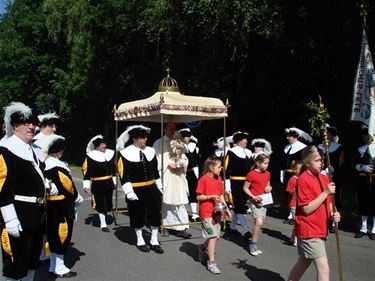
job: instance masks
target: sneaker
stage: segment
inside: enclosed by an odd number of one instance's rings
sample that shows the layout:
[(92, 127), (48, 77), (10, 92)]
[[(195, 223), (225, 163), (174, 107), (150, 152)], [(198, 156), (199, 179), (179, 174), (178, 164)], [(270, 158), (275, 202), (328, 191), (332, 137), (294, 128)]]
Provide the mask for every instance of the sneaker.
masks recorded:
[(207, 258), (207, 249), (202, 245), (198, 245), (198, 260), (201, 262), (205, 261)]
[(258, 255), (264, 254), (263, 253), (258, 247), (257, 250)]
[(217, 266), (215, 262), (207, 262), (207, 270), (214, 274), (220, 274), (221, 272), (219, 268)]
[[(250, 243), (249, 247), (250, 251), (250, 254), (254, 256), (258, 256), (259, 255), (257, 245), (258, 244)], [(259, 251), (262, 253), (260, 250)]]

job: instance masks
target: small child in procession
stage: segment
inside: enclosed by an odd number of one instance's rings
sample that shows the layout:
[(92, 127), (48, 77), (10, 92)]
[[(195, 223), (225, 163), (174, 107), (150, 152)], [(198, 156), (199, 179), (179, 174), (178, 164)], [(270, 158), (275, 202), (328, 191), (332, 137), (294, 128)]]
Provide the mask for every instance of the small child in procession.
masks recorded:
[(251, 201), (251, 211), (254, 222), (252, 233), (252, 235), (249, 246), (250, 251), (250, 255), (257, 256), (263, 253), (258, 247), (257, 244), (258, 243), (261, 231), (261, 228), (266, 217), (267, 209), (263, 206), (262, 201), (263, 200), (260, 195), (271, 192), (272, 188), (270, 182), (271, 175), (269, 171), (267, 171), (269, 164), (270, 158), (267, 154), (263, 153), (259, 153), (255, 158), (254, 165), (246, 177), (246, 180), (243, 187), (244, 192), (250, 197)]
[(332, 196), (335, 192), (335, 184), (329, 180), (329, 178), (321, 173), (323, 165), (322, 157), (318, 150), (315, 146), (308, 146), (302, 150), (302, 160), (304, 165), (301, 170), (301, 173), (298, 179), (297, 192), (297, 200), (295, 232), (298, 240), (298, 252), (299, 258), (291, 271), (287, 280), (292, 281), (296, 281), (300, 279), (311, 263), (314, 263), (317, 273), (317, 281), (329, 281), (329, 266), (325, 246), (325, 242), (328, 235), (328, 222), (331, 217), (335, 223), (340, 222), (340, 214), (332, 210)]
[[(297, 180), (300, 173), (301, 168), (303, 164), (302, 161), (298, 160), (296, 161), (295, 161), (292, 168), (293, 168), (294, 175), (290, 178), (287, 184), (286, 192), (288, 193), (288, 205), (293, 221), (295, 221), (296, 201), (296, 194)], [(295, 228), (293, 224), (293, 228), (290, 240), (291, 245), (296, 246), (297, 246), (297, 240), (295, 236)]]
[[(199, 214), (202, 226), (202, 235), (206, 240), (202, 245), (198, 245), (198, 252), (199, 260), (202, 261), (208, 257), (207, 264), (207, 270), (214, 274), (220, 274), (221, 272), (215, 261), (215, 253), (216, 243), (220, 236), (221, 218), (224, 213), (230, 218), (231, 214), (225, 202), (223, 194), (224, 194), (224, 187), (220, 175), (222, 167), (220, 158), (211, 155), (205, 162), (203, 175), (199, 178), (196, 191), (199, 204)], [(218, 209), (219, 203), (220, 203), (221, 207)]]

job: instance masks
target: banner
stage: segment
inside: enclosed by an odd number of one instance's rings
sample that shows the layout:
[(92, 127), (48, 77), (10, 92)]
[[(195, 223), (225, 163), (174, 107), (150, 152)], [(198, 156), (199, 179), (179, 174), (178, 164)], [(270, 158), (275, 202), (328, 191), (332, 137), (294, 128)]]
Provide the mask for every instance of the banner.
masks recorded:
[(375, 128), (375, 107), (374, 70), (372, 58), (370, 51), (367, 37), (366, 32), (364, 27), (363, 29), (362, 42), (361, 47), (360, 58), (357, 69), (354, 83), (353, 96), (353, 100), (351, 114), (351, 121), (358, 121), (363, 123), (368, 126), (368, 131), (370, 136), (374, 138)]

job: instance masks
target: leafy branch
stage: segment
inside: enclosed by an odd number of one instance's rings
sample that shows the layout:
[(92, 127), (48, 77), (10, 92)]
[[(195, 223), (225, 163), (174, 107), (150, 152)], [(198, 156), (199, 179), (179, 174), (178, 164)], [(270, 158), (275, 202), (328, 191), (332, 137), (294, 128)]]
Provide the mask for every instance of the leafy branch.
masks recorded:
[(317, 103), (312, 102), (314, 101), (309, 101), (306, 105), (308, 109), (309, 110), (313, 113), (312, 117), (308, 120), (310, 124), (311, 133), (312, 135), (321, 136), (321, 133), (323, 129), (324, 131), (327, 122), (330, 117), (330, 116), (327, 110), (322, 103), (323, 102)]

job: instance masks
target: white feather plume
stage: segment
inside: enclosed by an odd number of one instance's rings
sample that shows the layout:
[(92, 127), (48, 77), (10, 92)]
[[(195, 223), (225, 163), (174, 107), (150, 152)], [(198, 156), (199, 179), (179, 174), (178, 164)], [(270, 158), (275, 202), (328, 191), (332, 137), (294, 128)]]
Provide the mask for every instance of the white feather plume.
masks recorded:
[(137, 128), (145, 130), (148, 134), (151, 130), (151, 129), (142, 125), (133, 125), (133, 126), (126, 127), (128, 128), (118, 137), (116, 145), (117, 152), (125, 148), (126, 143), (129, 141), (130, 136), (129, 132), (132, 130)]
[(254, 139), (251, 141), (251, 145), (254, 146), (254, 144), (258, 142), (263, 143), (264, 143), (265, 147), (264, 148), (264, 153), (268, 155), (271, 155), (273, 153), (271, 144), (265, 139), (261, 138), (256, 138), (258, 139)]
[(4, 107), (4, 120), (6, 137), (8, 137), (8, 138), (12, 136), (14, 132), (13, 126), (11, 124), (11, 116), (13, 113), (20, 112), (27, 118), (31, 116), (32, 112), (31, 108), (20, 102), (11, 102), (8, 106)]
[(285, 129), (286, 134), (287, 133), (294, 132), (296, 132), (299, 140), (301, 138), (303, 139), (309, 143), (311, 143), (313, 140), (311, 136), (307, 133), (302, 130), (295, 127), (293, 127)]
[(95, 150), (95, 146), (93, 142), (97, 139), (101, 138), (105, 138), (101, 135), (97, 135), (91, 139), (88, 144), (86, 149), (86, 153), (88, 153), (94, 150)]
[(54, 142), (59, 139), (65, 140), (66, 139), (62, 136), (54, 134), (50, 134), (42, 137), (35, 141), (35, 144), (42, 148), (43, 153), (47, 154), (49, 149)]
[(55, 113), (57, 112), (48, 112), (50, 113), (39, 115), (38, 114), (38, 118), (39, 122), (43, 122), (44, 120), (55, 119), (59, 119), (59, 116)]

